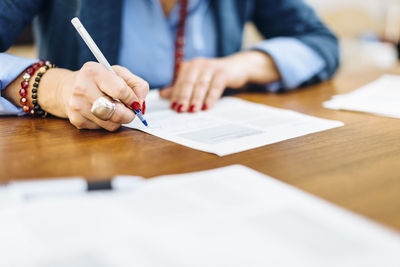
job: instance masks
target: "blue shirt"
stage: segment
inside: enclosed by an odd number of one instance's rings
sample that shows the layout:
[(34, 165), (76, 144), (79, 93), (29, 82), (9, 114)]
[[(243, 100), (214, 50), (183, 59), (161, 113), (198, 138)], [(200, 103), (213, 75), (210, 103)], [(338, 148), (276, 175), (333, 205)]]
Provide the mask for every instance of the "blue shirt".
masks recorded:
[[(123, 0), (122, 19), (123, 20), (120, 47), (119, 64), (125, 66), (137, 75), (149, 82), (151, 88), (162, 88), (171, 84), (173, 75), (176, 33), (178, 27), (179, 15), (179, 7), (177, 4), (170, 13), (169, 17), (166, 17), (159, 0)], [(198, 57), (207, 57), (212, 58), (217, 56), (217, 35), (214, 15), (210, 0), (190, 0), (188, 7), (188, 12), (185, 37), (184, 60), (189, 60)]]
[[(174, 7), (169, 17), (165, 16), (158, 0), (123, 0), (122, 28), (119, 63), (145, 79), (154, 88), (160, 88), (170, 85), (172, 78), (175, 48), (174, 43), (176, 33), (178, 17), (178, 6)], [(282, 81), (265, 86), (268, 90), (273, 91), (280, 88), (289, 90), (297, 87), (325, 68), (326, 63), (317, 53), (297, 39), (289, 37), (280, 37), (260, 42), (253, 48), (268, 53), (274, 60), (282, 76)], [(213, 10), (210, 6), (210, 0), (191, 0), (189, 6), (189, 13), (187, 23), (185, 50), (185, 60), (192, 59), (196, 57), (215, 57), (217, 49), (216, 32)], [(34, 61), (0, 53), (0, 90), (5, 88)], [(0, 96), (0, 115), (4, 113), (21, 114), (21, 109), (15, 107)]]

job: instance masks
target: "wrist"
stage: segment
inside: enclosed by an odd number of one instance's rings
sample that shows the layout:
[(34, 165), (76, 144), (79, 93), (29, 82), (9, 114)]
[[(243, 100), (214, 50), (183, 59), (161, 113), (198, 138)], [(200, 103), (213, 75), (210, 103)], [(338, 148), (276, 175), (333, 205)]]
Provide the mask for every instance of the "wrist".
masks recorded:
[(240, 52), (235, 54), (234, 54), (227, 57), (221, 58), (221, 65), (220, 69), (225, 73), (228, 78), (228, 82), (227, 86), (231, 88), (236, 88), (238, 89), (243, 87), (250, 81), (251, 77), (251, 68), (249, 65), (247, 52)]
[(272, 82), (280, 80), (281, 78), (279, 71), (274, 62), (271, 56), (264, 52), (260, 51), (244, 51), (233, 55), (229, 57), (233, 61), (233, 65), (237, 66), (240, 70), (240, 75), (245, 82), (245, 84), (250, 83), (266, 84)]
[(66, 69), (50, 69), (43, 77), (38, 92), (38, 101), (42, 109), (55, 116), (62, 118), (67, 118), (66, 102), (69, 98), (67, 94), (68, 90), (66, 89), (72, 87), (72, 83), (66, 81), (70, 81), (69, 77), (73, 76), (73, 72)]

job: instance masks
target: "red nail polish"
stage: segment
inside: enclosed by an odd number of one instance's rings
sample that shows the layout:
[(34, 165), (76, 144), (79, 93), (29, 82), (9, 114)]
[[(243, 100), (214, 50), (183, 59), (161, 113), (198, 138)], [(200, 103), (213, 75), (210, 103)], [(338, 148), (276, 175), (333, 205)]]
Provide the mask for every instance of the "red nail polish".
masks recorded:
[(203, 104), (202, 109), (204, 111), (206, 111), (208, 108), (206, 104)]
[(183, 111), (183, 106), (184, 105), (180, 104), (177, 109), (178, 113), (182, 113)]
[(142, 107), (142, 112), (144, 116), (146, 109), (146, 103), (144, 100)]
[(140, 110), (141, 108), (141, 106), (139, 102), (136, 101), (134, 102), (129, 106), (136, 111)]
[(171, 110), (172, 108), (174, 110), (177, 104), (176, 102), (173, 102), (171, 106)]
[(188, 110), (192, 113), (194, 113), (195, 109), (194, 111), (195, 107), (195, 105), (191, 105), (190, 109)]

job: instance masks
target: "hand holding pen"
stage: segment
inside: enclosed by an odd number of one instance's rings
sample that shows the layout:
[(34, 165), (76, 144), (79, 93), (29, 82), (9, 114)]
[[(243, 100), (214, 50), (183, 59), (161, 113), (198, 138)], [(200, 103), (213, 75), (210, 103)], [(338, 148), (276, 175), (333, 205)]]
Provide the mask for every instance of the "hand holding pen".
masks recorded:
[(134, 75), (124, 67), (118, 66), (112, 68), (77, 17), (71, 21), (100, 64), (92, 62), (86, 63), (77, 74), (76, 81), (73, 92), (71, 107), (82, 107), (82, 103), (78, 102), (87, 99), (92, 100), (92, 106), (89, 113), (87, 111), (81, 115), (93, 122), (85, 121), (86, 125), (78, 125), (77, 128), (95, 128), (96, 124), (102, 126), (105, 122), (110, 125), (105, 129), (112, 130), (119, 128), (120, 123), (128, 123), (134, 119), (135, 115), (140, 119), (145, 126), (147, 126), (147, 122), (144, 117), (145, 107), (145, 98), (149, 90), (149, 86), (145, 81)]

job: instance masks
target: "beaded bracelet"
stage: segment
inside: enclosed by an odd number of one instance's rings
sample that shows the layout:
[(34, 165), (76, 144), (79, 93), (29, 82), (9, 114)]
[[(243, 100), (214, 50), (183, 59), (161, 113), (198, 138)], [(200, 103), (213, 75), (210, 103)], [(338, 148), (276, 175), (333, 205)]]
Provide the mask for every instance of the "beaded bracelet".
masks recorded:
[(28, 100), (27, 95), (28, 97), (28, 89), (31, 78), (34, 74), (39, 68), (45, 66), (46, 62), (42, 60), (38, 62), (33, 64), (27, 68), (23, 76), (23, 80), (21, 83), (21, 88), (19, 91), (19, 95), (21, 96), (20, 100), (20, 104), (24, 107), (23, 108), (24, 113), (29, 114), (31, 110), (29, 106)]
[(37, 115), (42, 116), (44, 119), (47, 115), (47, 112), (43, 110), (40, 106), (38, 102), (38, 97), (37, 95), (39, 86), (41, 79), (43, 76), (47, 71), (48, 70), (56, 67), (48, 61), (46, 61), (44, 66), (41, 67), (38, 71), (35, 78), (35, 81), (32, 88), (32, 103), (34, 107), (33, 108), (30, 112), (32, 116)]
[[(43, 111), (38, 103), (37, 96), (38, 87), (40, 82), (41, 78), (48, 69), (56, 67), (48, 61), (39, 60), (41, 61), (33, 64), (28, 68), (23, 76), (23, 80), (21, 83), (21, 89), (19, 90), (19, 94), (21, 97), (20, 102), (23, 107), (24, 113), (29, 114), (33, 116), (38, 115), (43, 116), (43, 118), (47, 116), (47, 112)], [(28, 96), (28, 89), (30, 80), (37, 71), (38, 72), (35, 78), (35, 82), (32, 89), (32, 100), (33, 108), (30, 108), (27, 96)]]

